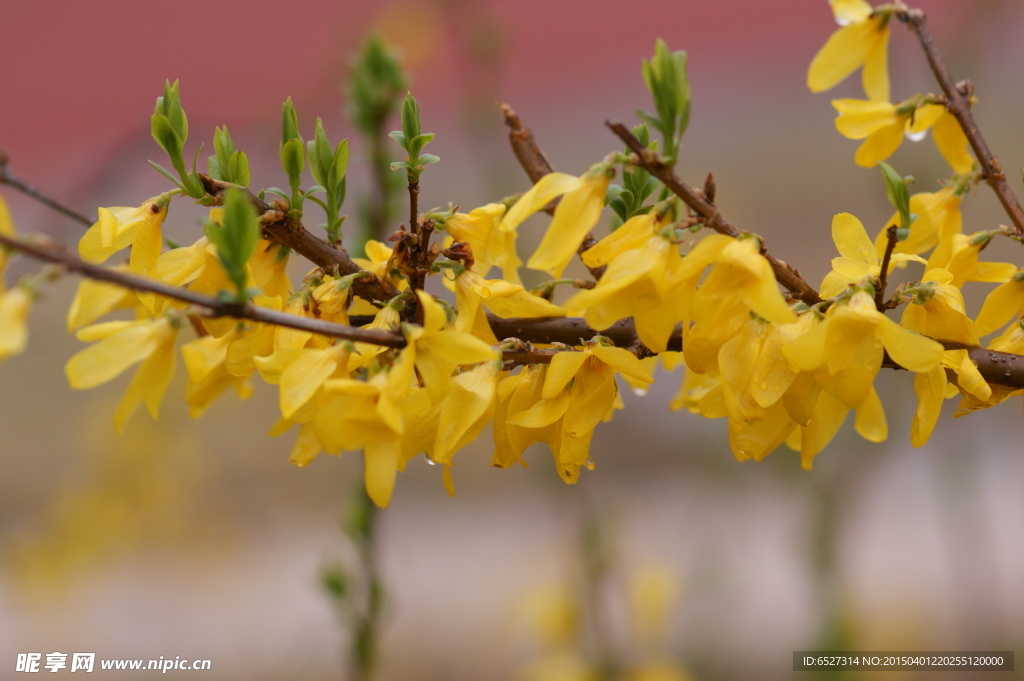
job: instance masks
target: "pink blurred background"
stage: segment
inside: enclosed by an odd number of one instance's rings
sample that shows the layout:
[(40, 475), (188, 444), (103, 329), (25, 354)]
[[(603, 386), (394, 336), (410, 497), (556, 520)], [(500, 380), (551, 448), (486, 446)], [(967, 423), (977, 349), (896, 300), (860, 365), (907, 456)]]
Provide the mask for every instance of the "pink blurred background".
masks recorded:
[[(828, 226), (834, 212), (853, 211), (873, 231), (890, 213), (878, 174), (853, 165), (855, 143), (835, 133), (830, 97), (859, 95), (856, 77), (824, 96), (805, 90), (806, 67), (835, 26), (826, 2), (569, 2), (441, 0), (430, 2), (220, 2), (134, 3), (8, 3), (0, 14), (0, 144), (19, 176), (93, 215), (96, 206), (135, 205), (167, 187), (145, 160), (165, 161), (148, 134), (148, 118), (165, 79), (179, 79), (190, 126), (189, 155), (223, 123), (254, 162), (253, 187), (285, 184), (276, 161), (281, 102), (292, 96), (305, 138), (319, 114), (332, 140), (352, 135), (341, 85), (359, 43), (375, 27), (402, 50), (438, 163), (426, 173), (420, 206), (476, 206), (528, 187), (508, 148), (494, 100), (514, 106), (558, 169), (577, 174), (619, 146), (602, 122), (652, 108), (639, 71), (657, 36), (688, 53), (694, 105), (679, 172), (695, 184), (714, 171), (721, 210), (739, 227), (763, 234), (772, 250), (818, 283), (833, 252)], [(535, 638), (517, 615), (517, 603), (535, 589), (574, 580), (580, 524), (590, 509), (599, 508), (615, 541), (614, 574), (601, 604), (623, 656), (632, 651), (621, 584), (647, 565), (667, 566), (681, 586), (670, 629), (670, 650), (699, 678), (813, 678), (790, 672), (792, 650), (816, 648), (835, 630), (845, 646), (863, 650), (1014, 649), (1024, 638), (1024, 508), (1019, 401), (954, 422), (946, 413), (927, 448), (911, 450), (907, 435), (913, 397), (906, 375), (879, 378), (891, 425), (885, 445), (865, 444), (847, 427), (807, 474), (785, 449), (759, 464), (732, 461), (723, 424), (666, 410), (680, 376), (663, 374), (649, 395), (635, 398), (595, 437), (596, 468), (571, 489), (557, 481), (547, 451), (531, 451), (529, 470), (492, 470), (488, 438), (458, 456), (456, 499), (447, 499), (437, 471), (416, 460), (399, 480), (394, 503), (383, 515), (381, 559), (390, 595), (379, 679), (511, 679), (538, 654)], [(5, 469), (0, 488), (0, 674), (10, 676), (16, 652), (95, 651), (101, 657), (209, 657), (215, 679), (337, 678), (343, 674), (343, 631), (316, 583), (320, 568), (333, 559), (353, 559), (336, 522), (362, 466), (358, 455), (318, 460), (301, 471), (286, 463), (292, 436), (269, 439), (277, 395), (265, 385), (248, 404), (226, 395), (200, 422), (187, 419), (179, 375), (157, 425), (138, 413), (122, 440), (113, 435), (111, 415), (126, 378), (85, 394), (67, 389), (62, 363), (82, 345), (64, 332), (62, 318), (76, 284), (64, 280), (33, 311), (29, 352), (0, 365), (0, 429)], [(1024, 137), (1019, 133), (1022, 6), (1008, 0), (920, 0), (956, 78), (971, 77), (980, 101), (975, 115), (1012, 179), (1024, 161)], [(896, 97), (937, 89), (911, 35), (896, 25), (889, 54)], [(75, 240), (81, 228), (3, 187), (18, 229)], [(905, 145), (892, 162), (929, 191), (942, 168), (931, 144)], [(984, 186), (965, 202), (965, 230), (991, 229), (1005, 219)], [(172, 237), (193, 234), (200, 214), (178, 201), (167, 224)], [(369, 186), (354, 139), (349, 203)]]

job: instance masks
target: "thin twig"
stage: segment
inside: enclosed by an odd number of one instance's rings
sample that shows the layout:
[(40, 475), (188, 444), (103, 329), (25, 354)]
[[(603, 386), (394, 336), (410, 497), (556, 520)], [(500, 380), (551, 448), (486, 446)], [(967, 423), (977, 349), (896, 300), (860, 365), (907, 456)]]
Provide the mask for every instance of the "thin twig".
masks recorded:
[(891, 225), (886, 229), (887, 243), (880, 266), (879, 285), (875, 293), (875, 300), (876, 306), (879, 311), (883, 310), (884, 306), (883, 302), (887, 285), (887, 280), (889, 264), (897, 241), (897, 229), (895, 225)]
[(419, 225), (418, 218), (418, 206), (419, 184), (418, 178), (414, 179), (410, 179), (408, 183), (408, 188), (410, 203), (410, 231), (417, 234)]
[(896, 17), (910, 28), (917, 36), (928, 62), (946, 97), (946, 108), (956, 118), (968, 140), (980, 164), (986, 180), (996, 194), (1006, 213), (1014, 225), (1017, 238), (1024, 238), (1024, 210), (1010, 188), (999, 162), (989, 148), (970, 111), (972, 86), (968, 81), (958, 84), (954, 81), (927, 27), (925, 14), (920, 9), (906, 9), (895, 13)]
[(344, 249), (337, 248), (328, 242), (313, 235), (302, 224), (289, 218), (286, 212), (277, 209), (259, 198), (246, 188), (213, 179), (204, 173), (199, 173), (206, 192), (219, 203), (229, 188), (235, 188), (248, 192), (250, 201), (262, 219), (261, 226), (266, 237), (295, 251), (315, 264), (328, 270), (337, 269), (341, 275), (364, 273), (368, 275), (353, 281), (352, 286), (356, 294), (364, 300), (386, 302), (399, 293), (393, 285), (362, 269), (355, 263)]
[(16, 177), (10, 168), (6, 158), (0, 155), (0, 184), (6, 184), (35, 200), (88, 227), (96, 222), (83, 214), (65, 205), (59, 201), (45, 194), (40, 190), (28, 184)]
[[(671, 191), (678, 196), (693, 210), (703, 218), (706, 225), (718, 232), (733, 237), (740, 237), (741, 231), (724, 219), (714, 204), (710, 203), (702, 193), (695, 190), (680, 179), (668, 165), (661, 161), (657, 154), (640, 143), (624, 125), (609, 121), (605, 123), (637, 156), (639, 165), (656, 177)], [(811, 305), (823, 302), (817, 292), (807, 283), (796, 269), (764, 251), (764, 256), (770, 264), (777, 280), (788, 290), (805, 303)]]
[(247, 303), (243, 304), (227, 302), (157, 281), (86, 262), (64, 250), (56, 244), (47, 244), (14, 238), (0, 234), (0, 243), (39, 260), (59, 264), (69, 271), (78, 273), (89, 278), (110, 283), (132, 290), (150, 292), (209, 310), (212, 316), (245, 319), (303, 330), (323, 335), (396, 348), (405, 347), (405, 338), (397, 333), (379, 330), (363, 329), (319, 319), (309, 318), (260, 307)]

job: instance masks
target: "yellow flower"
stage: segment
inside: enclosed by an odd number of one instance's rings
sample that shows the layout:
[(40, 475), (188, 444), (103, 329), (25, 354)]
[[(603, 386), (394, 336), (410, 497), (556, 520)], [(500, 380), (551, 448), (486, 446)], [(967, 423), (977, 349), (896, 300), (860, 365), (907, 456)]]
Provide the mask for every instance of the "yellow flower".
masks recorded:
[(447, 220), (445, 229), (456, 241), (468, 243), (472, 251), (475, 261), (473, 269), (485, 277), (493, 266), (501, 268), (503, 279), (516, 284), (520, 283), (518, 269), (522, 264), (516, 253), (516, 231), (497, 228), (505, 211), (504, 204), (492, 203), (472, 210), (469, 214), (457, 213)]
[[(991, 407), (1013, 396), (1024, 394), (1024, 390), (994, 384), (990, 386), (990, 393), (986, 396), (978, 391), (968, 392), (961, 387), (962, 399), (953, 417), (960, 417), (977, 410)], [(1011, 325), (988, 345), (988, 349), (1019, 355), (1024, 355), (1024, 322), (1018, 321)]]
[[(256, 370), (254, 358), (269, 356), (275, 350), (274, 339), (284, 328), (269, 324), (251, 323), (244, 326), (241, 333), (227, 346), (226, 367), (231, 376), (244, 377)], [(217, 319), (207, 319), (202, 322), (214, 337), (220, 337), (238, 329), (240, 323), (236, 320), (229, 320), (231, 324), (210, 324), (214, 322), (224, 321)], [(280, 297), (269, 298), (257, 295), (253, 300), (254, 305), (278, 311), (282, 309)]]
[[(834, 217), (832, 223), (832, 237), (840, 256), (832, 260), (832, 271), (825, 276), (820, 288), (821, 298), (830, 298), (839, 294), (849, 285), (859, 283), (864, 279), (878, 277), (881, 271), (881, 260), (875, 246), (868, 237), (862, 223), (853, 214), (841, 213)], [(920, 256), (903, 253), (893, 253), (889, 263), (889, 272), (898, 265), (907, 261), (926, 262)]]
[(412, 357), (424, 385), (433, 399), (440, 401), (448, 387), (450, 377), (457, 366), (478, 363), (484, 361), (500, 359), (500, 354), (485, 342), (467, 333), (448, 329), (447, 315), (443, 307), (425, 292), (417, 289), (416, 293), (423, 312), (423, 326), (403, 323), (402, 328), (408, 343), (402, 353)]
[[(15, 231), (8, 207), (2, 195), (0, 195), (0, 234), (10, 237), (15, 237)], [(4, 285), (2, 275), (6, 267), (6, 264), (9, 257), (9, 253), (8, 249), (0, 247), (0, 292), (4, 291)]]
[(283, 418), (292, 419), (298, 410), (308, 403), (326, 381), (332, 378), (348, 378), (348, 365), (352, 347), (350, 343), (340, 342), (323, 349), (306, 348), (300, 349), (279, 350), (266, 357), (254, 357), (253, 359), (262, 376), (268, 383), (279, 384), (279, 405)]
[[(454, 453), (473, 441), (490, 421), (494, 412), (496, 393), (496, 381), (501, 368), (501, 362), (483, 362), (471, 370), (462, 372), (451, 380), (449, 390), (440, 408), (436, 437), (430, 456), (434, 462), (450, 467)], [(453, 488), (448, 492), (453, 495)]]
[(955, 118), (941, 105), (921, 102), (919, 98), (913, 98), (899, 104), (894, 104), (887, 101), (844, 99), (833, 100), (832, 104), (839, 114), (835, 122), (837, 130), (848, 139), (863, 140), (855, 155), (855, 162), (863, 167), (873, 167), (879, 162), (887, 159), (897, 150), (905, 135), (913, 140), (922, 139), (928, 129), (932, 129), (935, 143), (940, 152), (957, 173), (970, 172), (973, 162), (966, 150), (967, 140)]
[(914, 380), (914, 388), (918, 401), (911, 427), (911, 445), (916, 448), (921, 446), (927, 442), (938, 420), (944, 398), (944, 391), (946, 384), (945, 369), (940, 365), (928, 371), (917, 373)]
[(136, 363), (141, 363), (115, 412), (115, 427), (119, 433), (137, 407), (144, 401), (153, 418), (158, 418), (159, 407), (174, 372), (175, 362), (174, 345), (178, 330), (178, 326), (165, 316), (158, 319), (130, 322), (107, 322), (84, 328), (77, 333), (78, 339), (89, 342), (99, 341), (71, 357), (64, 369), (72, 389), (90, 389), (110, 381)]
[(219, 338), (208, 335), (197, 338), (181, 346), (181, 352), (187, 372), (186, 400), (191, 418), (199, 418), (220, 394), (232, 386), (240, 399), (248, 399), (252, 394), (253, 389), (248, 377), (237, 377), (228, 372), (226, 365), (228, 346), (242, 335), (241, 331), (234, 330)]
[(933, 269), (926, 272), (920, 283), (905, 289), (905, 293), (913, 296), (912, 302), (904, 308), (901, 324), (908, 329), (936, 339), (954, 341), (971, 345), (978, 345), (978, 340), (973, 331), (974, 323), (966, 316), (963, 298), (959, 289), (949, 283), (952, 279), (952, 273), (942, 269)]
[[(76, 294), (68, 311), (67, 326), (69, 332), (93, 323), (101, 317), (115, 309), (127, 308), (137, 304), (138, 300), (134, 291), (120, 286), (84, 277), (79, 284)], [(127, 271), (126, 265), (110, 268), (119, 271)]]
[(88, 262), (102, 263), (115, 253), (127, 247), (133, 246), (129, 261), (131, 272), (148, 274), (157, 262), (162, 248), (161, 226), (167, 214), (171, 192), (147, 200), (137, 208), (124, 207), (98, 208), (99, 220), (88, 229), (79, 242), (79, 251), (82, 258)]
[[(910, 212), (919, 216), (911, 223), (908, 238), (895, 244), (893, 253), (905, 253), (920, 254), (932, 248), (937, 244), (951, 239), (962, 232), (961, 196), (956, 193), (952, 185), (948, 185), (937, 192), (923, 192), (912, 195), (909, 202)], [(889, 225), (902, 226), (898, 211), (890, 217), (876, 237), (875, 245), (879, 258), (883, 255), (888, 241), (886, 230)]]
[(466, 269), (455, 276), (456, 305), (459, 311), (454, 328), (458, 331), (472, 334), (489, 344), (498, 343), (489, 325), (484, 311), (485, 307), (501, 318), (512, 318), (563, 317), (567, 313), (561, 308), (538, 296), (526, 291), (522, 286), (500, 279), (486, 280), (474, 271)]
[(634, 245), (630, 232), (646, 230), (646, 238), (634, 248), (622, 251), (610, 260), (606, 271), (594, 289), (577, 292), (564, 306), (567, 314), (574, 316), (583, 315), (589, 325), (599, 330), (606, 329), (621, 319), (633, 317), (639, 339), (654, 352), (664, 351), (674, 327), (683, 317), (682, 307), (685, 300), (672, 289), (678, 267), (681, 261), (676, 245), (656, 233), (658, 224), (653, 209), (649, 214), (633, 218), (585, 253), (585, 263), (591, 250), (600, 249), (598, 255), (591, 262), (603, 261), (608, 241), (623, 233), (616, 241), (616, 245)]
[(582, 352), (560, 352), (554, 356), (545, 376), (539, 400), (524, 411), (514, 412), (509, 408), (507, 422), (510, 426), (540, 430), (560, 421), (560, 436), (557, 450), (552, 450), (560, 476), (570, 485), (577, 481), (580, 467), (593, 465), (589, 459), (589, 445), (594, 429), (599, 422), (609, 420), (613, 410), (619, 403), (615, 372), (619, 372), (645, 383), (652, 383), (653, 379), (640, 360), (624, 349), (592, 343)]
[(384, 508), (389, 504), (397, 473), (404, 468), (405, 460), (403, 456), (401, 438), (407, 424), (401, 408), (402, 399), (413, 390), (413, 354), (403, 350), (389, 368), (381, 370), (367, 380), (336, 378), (326, 381), (322, 387), (322, 396), (311, 422), (313, 433), (327, 452), (334, 453), (363, 449), (365, 465), (364, 472), (367, 493), (377, 506)]
[(1010, 263), (998, 262), (979, 262), (980, 251), (988, 244), (993, 235), (992, 231), (968, 235), (958, 233), (951, 235), (948, 239), (944, 238), (930, 256), (926, 269), (943, 268), (954, 275), (950, 282), (953, 286), (961, 287), (968, 281), (1002, 283), (1008, 281), (1017, 271), (1016, 266)]
[(27, 319), (32, 299), (32, 293), (23, 286), (17, 286), (7, 292), (0, 289), (0, 361), (12, 356), (23, 353), (27, 345), (28, 334)]
[[(684, 299), (692, 294), (683, 323), (683, 348), (687, 366), (700, 373), (707, 373), (715, 368), (719, 349), (749, 318), (750, 311), (767, 320), (781, 324), (797, 321), (779, 290), (770, 263), (759, 253), (760, 241), (755, 238), (738, 239), (714, 233), (703, 239), (679, 265), (673, 290)], [(705, 267), (714, 262), (714, 267), (695, 293), (691, 293)]]
[(607, 189), (615, 169), (608, 163), (602, 162), (593, 166), (579, 178), (562, 173), (551, 173), (543, 177), (511, 207), (499, 225), (499, 230), (505, 232), (513, 231), (530, 215), (541, 209), (558, 196), (562, 196), (540, 245), (527, 263), (527, 267), (547, 272), (553, 277), (558, 278), (598, 219), (603, 206)]
[(886, 11), (872, 16), (870, 6), (863, 2), (841, 0), (833, 3), (833, 10), (837, 21), (842, 27), (835, 31), (813, 59), (808, 72), (807, 85), (812, 92), (820, 92), (830, 89), (842, 81), (854, 71), (863, 66), (862, 82), (866, 95), (873, 100), (886, 102), (889, 98), (889, 79), (887, 69), (887, 46), (890, 32), (889, 25), (891, 14)]
[(1013, 318), (1018, 317), (1024, 312), (1024, 270), (1018, 270), (1011, 279), (992, 290), (987, 296), (981, 309), (976, 318), (974, 330), (978, 337), (986, 336), (1001, 327)]
[(884, 349), (895, 362), (906, 369), (917, 373), (929, 371), (939, 364), (944, 350), (939, 343), (902, 327), (877, 310), (873, 299), (866, 291), (858, 290), (846, 299), (841, 299), (829, 309), (825, 320), (806, 333), (788, 342), (783, 348), (784, 356), (801, 371), (813, 372), (822, 386), (850, 408), (860, 408), (873, 394), (872, 383), (881, 367)]

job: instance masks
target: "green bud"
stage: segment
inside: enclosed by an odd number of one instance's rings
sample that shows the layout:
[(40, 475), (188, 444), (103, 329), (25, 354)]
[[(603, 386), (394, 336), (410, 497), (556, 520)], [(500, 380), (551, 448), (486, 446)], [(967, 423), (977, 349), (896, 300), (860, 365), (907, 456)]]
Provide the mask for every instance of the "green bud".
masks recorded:
[(406, 78), (395, 53), (389, 49), (377, 35), (371, 35), (365, 41), (356, 60), (353, 64), (348, 82), (348, 100), (351, 104), (351, 116), (357, 126), (363, 134), (368, 136), (375, 135), (388, 117), (392, 115), (398, 107), (401, 96), (401, 91), (406, 89)]
[(181, 104), (179, 79), (172, 84), (167, 80), (165, 84), (163, 96), (157, 98), (154, 114), (166, 116), (172, 128), (181, 140), (183, 145), (187, 140), (188, 130), (187, 118)]
[(686, 72), (687, 56), (684, 51), (669, 52), (664, 40), (657, 39), (655, 49), (655, 53), (651, 60), (642, 62), (642, 74), (647, 88), (653, 97), (657, 114), (653, 115), (640, 111), (636, 113), (643, 121), (659, 130), (663, 136), (666, 156), (674, 160), (683, 134), (688, 124), (690, 113), (690, 90)]
[(283, 105), (282, 118), (282, 145), (293, 139), (301, 139), (298, 129), (297, 116), (290, 96)]
[(160, 147), (167, 153), (175, 167), (183, 167), (183, 142), (174, 129), (168, 117), (163, 114), (156, 113), (151, 116), (151, 135)]
[[(403, 102), (401, 111), (402, 131), (405, 140), (411, 145), (420, 134), (421, 130), (421, 124), (418, 106), (410, 91)], [(409, 146), (405, 148), (409, 151)]]
[(303, 145), (301, 140), (297, 138), (292, 138), (282, 145), (280, 153), (280, 157), (283, 168), (292, 183), (297, 185), (305, 165), (305, 156), (303, 152)]
[(348, 140), (344, 138), (337, 146), (334, 151), (333, 158), (328, 173), (326, 187), (336, 196), (341, 192), (343, 198), (344, 187), (349, 157)]
[(900, 217), (900, 228), (909, 228), (916, 216), (910, 213), (909, 204), (909, 195), (906, 182), (914, 180), (910, 176), (902, 178), (889, 164), (879, 160), (878, 164), (883, 174), (887, 198), (897, 211)]
[(227, 181), (244, 186), (248, 186), (251, 180), (249, 163), (246, 154), (240, 150), (234, 152), (229, 159), (228, 168), (228, 175), (231, 179)]

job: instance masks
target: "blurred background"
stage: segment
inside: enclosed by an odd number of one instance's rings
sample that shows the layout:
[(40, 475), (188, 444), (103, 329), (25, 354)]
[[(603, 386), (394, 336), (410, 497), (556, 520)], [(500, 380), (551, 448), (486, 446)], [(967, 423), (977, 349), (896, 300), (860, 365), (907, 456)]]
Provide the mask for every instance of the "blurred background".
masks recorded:
[[(890, 441), (875, 446), (858, 439), (849, 423), (808, 473), (784, 447), (759, 464), (734, 462), (723, 423), (667, 410), (682, 376), (663, 373), (647, 396), (625, 395), (627, 409), (599, 428), (592, 450), (597, 467), (572, 488), (561, 483), (543, 446), (528, 452), (529, 469), (491, 469), (489, 434), (457, 456), (455, 499), (444, 493), (440, 471), (417, 458), (399, 478), (392, 506), (380, 516), (378, 552), (388, 595), (378, 679), (578, 678), (569, 660), (542, 666), (576, 639), (627, 666), (668, 660), (697, 679), (817, 678), (791, 671), (793, 650), (1013, 650), (1024, 638), (1024, 508), (1020, 400), (954, 421), (952, 400), (927, 447), (911, 450), (908, 433), (915, 400), (908, 375), (885, 371), (878, 384), (890, 421)], [(891, 213), (879, 173), (853, 165), (856, 143), (835, 133), (830, 97), (860, 95), (858, 76), (822, 96), (806, 91), (806, 66), (835, 27), (826, 2), (567, 2), (468, 0), (273, 3), (260, 0), (155, 4), (110, 0), (98, 3), (7, 3), (0, 54), (0, 143), (17, 175), (93, 217), (97, 206), (133, 206), (169, 187), (145, 161), (165, 161), (149, 134), (149, 116), (165, 79), (179, 79), (190, 126), (189, 155), (223, 123), (252, 161), (254, 188), (286, 184), (277, 161), (281, 103), (291, 95), (307, 140), (319, 115), (333, 141), (352, 136), (348, 214), (371, 185), (342, 86), (360, 45), (374, 29), (400, 52), (439, 162), (423, 175), (420, 206), (473, 208), (530, 186), (509, 150), (495, 101), (508, 102), (531, 129), (556, 169), (577, 174), (620, 146), (603, 124), (652, 107), (639, 72), (657, 37), (688, 53), (694, 108), (678, 172), (695, 185), (714, 172), (720, 209), (734, 224), (764, 236), (773, 252), (819, 283), (834, 252), (829, 227), (833, 213), (852, 211), (873, 235)], [(339, 524), (362, 470), (360, 454), (318, 459), (302, 471), (286, 462), (293, 435), (266, 436), (276, 417), (276, 390), (263, 384), (245, 404), (227, 394), (196, 422), (186, 415), (182, 366), (156, 423), (140, 411), (118, 439), (111, 416), (128, 377), (84, 394), (68, 389), (62, 365), (82, 344), (66, 334), (63, 319), (77, 283), (69, 277), (48, 291), (32, 313), (29, 351), (0, 365), (0, 676), (9, 677), (17, 652), (96, 652), (99, 658), (210, 658), (209, 679), (343, 679), (347, 635), (321, 585), (321, 573), (336, 564), (355, 570), (357, 554)], [(1020, 126), (1023, 6), (1011, 0), (919, 0), (954, 74), (976, 85), (976, 118), (1014, 184), (1024, 156)], [(889, 53), (895, 98), (938, 90), (912, 35), (895, 25)], [(3, 187), (19, 232), (42, 232), (73, 244), (81, 227)], [(927, 192), (946, 171), (932, 144), (904, 145), (890, 162)], [(965, 231), (992, 229), (1006, 219), (984, 185), (964, 201)], [(172, 206), (165, 234), (186, 244), (195, 239), (202, 213), (178, 199)], [(997, 240), (988, 258), (1019, 262), (1019, 255)], [(543, 223), (527, 223), (523, 250), (530, 253)], [(977, 284), (968, 308), (974, 313), (987, 288)]]

